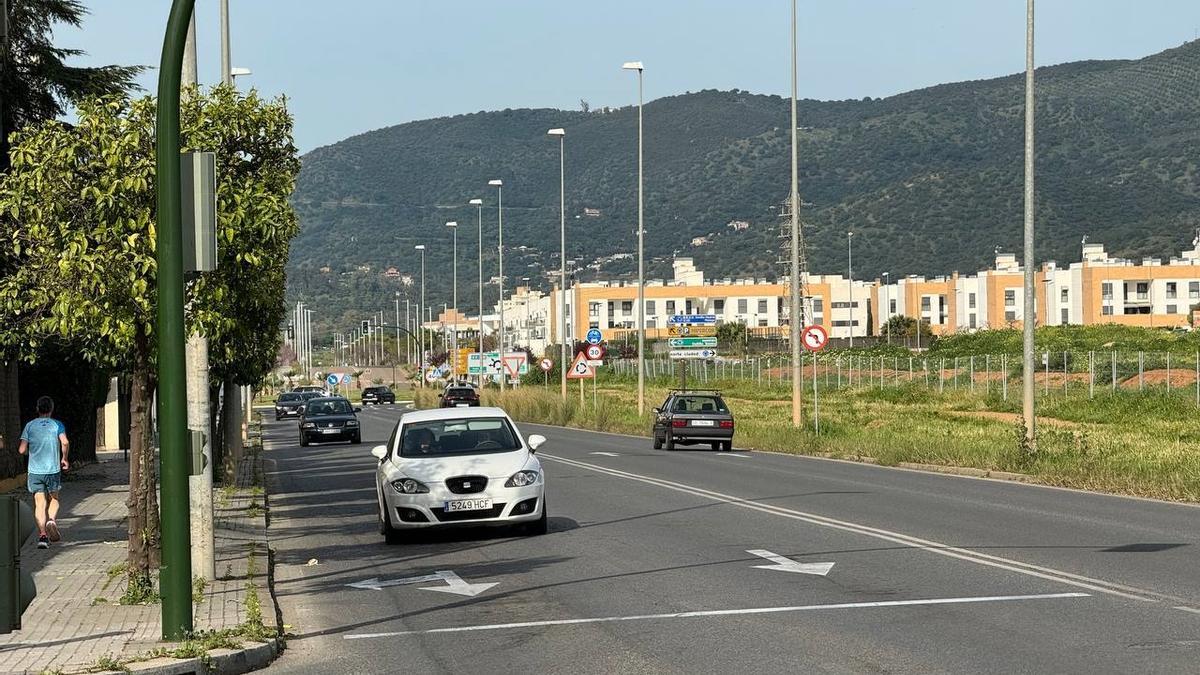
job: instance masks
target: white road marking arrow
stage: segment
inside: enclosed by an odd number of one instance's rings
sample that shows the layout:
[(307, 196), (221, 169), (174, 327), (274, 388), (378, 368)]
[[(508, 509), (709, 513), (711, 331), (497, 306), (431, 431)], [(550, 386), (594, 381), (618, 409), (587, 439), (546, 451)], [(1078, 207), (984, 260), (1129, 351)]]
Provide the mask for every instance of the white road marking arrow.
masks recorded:
[(425, 587), (418, 589), (451, 593), (471, 597), (475, 596), (497, 585), (499, 582), (471, 584), (465, 581), (453, 571), (438, 571), (433, 574), (396, 579), (382, 580), (375, 578), (345, 585), (352, 588), (367, 590), (382, 590), (387, 587), (444, 581), (447, 586), (439, 586)]
[(798, 573), (822, 576), (826, 576), (835, 564), (831, 562), (819, 563), (801, 563), (766, 550), (746, 550), (747, 553), (772, 561), (774, 565), (757, 565), (756, 568), (763, 569)]
[(497, 585), (499, 582), (470, 584), (463, 580), (454, 571), (440, 571), (436, 573), (449, 585), (444, 587), (440, 586), (432, 587), (424, 587), (417, 590), (425, 590), (443, 592), (472, 597), (477, 595)]
[(612, 457), (616, 457), (620, 456), (616, 453), (608, 452), (596, 451), (589, 454), (594, 455)]

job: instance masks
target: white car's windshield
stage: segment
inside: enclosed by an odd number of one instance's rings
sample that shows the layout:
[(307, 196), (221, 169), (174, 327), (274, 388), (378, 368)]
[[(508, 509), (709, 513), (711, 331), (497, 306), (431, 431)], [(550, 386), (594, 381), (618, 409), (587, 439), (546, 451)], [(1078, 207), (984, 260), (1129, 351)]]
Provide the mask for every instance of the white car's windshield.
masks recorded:
[(417, 457), (504, 452), (520, 449), (521, 445), (507, 420), (501, 418), (456, 419), (409, 423), (404, 425), (400, 445), (400, 456), (405, 457)]

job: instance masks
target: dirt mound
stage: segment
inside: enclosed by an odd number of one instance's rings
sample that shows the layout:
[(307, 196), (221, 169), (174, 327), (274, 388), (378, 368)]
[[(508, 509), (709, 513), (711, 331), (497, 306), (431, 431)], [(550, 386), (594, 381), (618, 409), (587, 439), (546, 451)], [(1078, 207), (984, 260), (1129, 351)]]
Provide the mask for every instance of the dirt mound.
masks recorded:
[[(1149, 387), (1167, 387), (1168, 380), (1172, 389), (1190, 387), (1194, 386), (1196, 382), (1195, 372), (1190, 369), (1173, 369), (1169, 370), (1169, 379), (1167, 369), (1145, 370), (1142, 377), (1142, 386)], [(1120, 382), (1120, 386), (1124, 389), (1139, 389), (1139, 377), (1135, 375)]]

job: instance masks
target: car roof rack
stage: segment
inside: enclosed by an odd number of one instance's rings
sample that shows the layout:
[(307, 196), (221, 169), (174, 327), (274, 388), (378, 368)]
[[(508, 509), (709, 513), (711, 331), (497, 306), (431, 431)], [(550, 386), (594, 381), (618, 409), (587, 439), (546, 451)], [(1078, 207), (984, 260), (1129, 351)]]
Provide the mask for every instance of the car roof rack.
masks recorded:
[(720, 390), (710, 389), (693, 389), (689, 388), (687, 389), (673, 388), (668, 391), (672, 394), (680, 393), (699, 394), (723, 395)]

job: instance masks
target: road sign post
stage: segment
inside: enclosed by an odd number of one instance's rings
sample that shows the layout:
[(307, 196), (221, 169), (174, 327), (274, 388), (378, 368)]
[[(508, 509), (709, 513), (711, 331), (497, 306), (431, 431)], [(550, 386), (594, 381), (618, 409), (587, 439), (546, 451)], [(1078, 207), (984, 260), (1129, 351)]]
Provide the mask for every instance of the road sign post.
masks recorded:
[(804, 328), (802, 332), (802, 344), (805, 349), (812, 353), (813, 361), (813, 416), (814, 434), (819, 434), (819, 414), (817, 380), (817, 353), (823, 349), (828, 343), (828, 335), (822, 326), (814, 324)]

